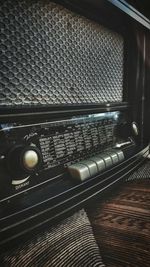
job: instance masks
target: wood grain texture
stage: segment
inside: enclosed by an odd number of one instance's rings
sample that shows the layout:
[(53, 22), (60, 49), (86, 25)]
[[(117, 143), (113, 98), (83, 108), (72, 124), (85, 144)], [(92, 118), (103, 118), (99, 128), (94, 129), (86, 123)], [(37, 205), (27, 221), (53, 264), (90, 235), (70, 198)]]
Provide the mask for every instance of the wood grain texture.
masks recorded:
[(96, 240), (100, 248), (102, 257), (105, 264), (109, 267), (149, 267), (150, 265), (150, 195), (150, 180), (141, 180), (139, 181), (133, 181), (128, 182), (121, 187), (115, 194), (108, 198), (106, 202), (101, 203), (97, 201), (91, 204), (89, 208), (87, 209), (88, 215), (92, 225)]

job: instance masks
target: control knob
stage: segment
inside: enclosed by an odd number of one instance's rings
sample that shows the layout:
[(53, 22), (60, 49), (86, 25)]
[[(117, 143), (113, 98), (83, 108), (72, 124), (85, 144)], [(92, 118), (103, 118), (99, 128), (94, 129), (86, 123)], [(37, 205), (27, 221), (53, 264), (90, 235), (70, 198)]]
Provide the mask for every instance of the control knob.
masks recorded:
[(16, 178), (24, 177), (26, 175), (34, 172), (39, 168), (41, 161), (41, 157), (40, 152), (37, 147), (31, 146), (27, 146), (20, 145), (13, 147), (8, 153), (7, 161), (7, 165), (10, 172)]
[(22, 160), (24, 168), (26, 168), (28, 170), (34, 170), (37, 166), (39, 162), (39, 156), (37, 152), (38, 151), (32, 150), (34, 149), (30, 149), (28, 150), (27, 150), (24, 152)]

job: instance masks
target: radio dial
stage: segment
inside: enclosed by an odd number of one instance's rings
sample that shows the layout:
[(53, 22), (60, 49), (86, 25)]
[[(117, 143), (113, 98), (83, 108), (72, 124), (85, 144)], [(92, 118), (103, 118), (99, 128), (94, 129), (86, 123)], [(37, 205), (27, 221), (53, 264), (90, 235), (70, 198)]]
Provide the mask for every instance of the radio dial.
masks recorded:
[(132, 122), (132, 130), (134, 134), (134, 136), (138, 136), (139, 134), (139, 130), (138, 126), (136, 122)]
[(34, 170), (37, 165), (38, 165), (39, 161), (39, 157), (38, 153), (34, 150), (30, 150), (32, 149), (25, 151), (24, 155), (23, 156), (23, 164), (26, 169), (30, 170)]
[(19, 146), (16, 146), (9, 151), (8, 156), (7, 164), (10, 172), (11, 172), (16, 179), (17, 176), (20, 180), (20, 177), (24, 177), (27, 174), (32, 173), (37, 170), (39, 166), (41, 161), (41, 157), (40, 152), (36, 147), (28, 146), (28, 147), (21, 145), (17, 145)]

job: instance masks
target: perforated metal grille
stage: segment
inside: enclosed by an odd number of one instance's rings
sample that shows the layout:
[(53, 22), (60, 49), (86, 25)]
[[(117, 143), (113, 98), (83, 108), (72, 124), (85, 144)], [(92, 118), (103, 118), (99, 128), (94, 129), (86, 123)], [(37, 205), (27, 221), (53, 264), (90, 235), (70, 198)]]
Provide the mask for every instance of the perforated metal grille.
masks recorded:
[(98, 24), (72, 12), (57, 4), (48, 1), (18, 1), (6, 0), (1, 2), (0, 13), (0, 106), (25, 106), (59, 104), (71, 104), (117, 102), (122, 101), (123, 81), (123, 37), (103, 27)]
[(136, 180), (145, 179), (150, 179), (150, 163), (149, 158), (144, 165), (143, 165), (131, 175), (129, 177), (127, 180), (128, 181)]

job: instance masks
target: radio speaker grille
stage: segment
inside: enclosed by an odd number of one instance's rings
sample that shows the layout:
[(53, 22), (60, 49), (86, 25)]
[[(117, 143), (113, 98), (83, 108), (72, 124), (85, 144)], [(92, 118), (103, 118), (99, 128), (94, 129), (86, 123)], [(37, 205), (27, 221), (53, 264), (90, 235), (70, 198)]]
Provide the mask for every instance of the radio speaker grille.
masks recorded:
[(122, 36), (107, 29), (106, 28), (59, 5), (49, 1), (16, 1), (6, 0), (1, 2), (0, 17), (0, 106), (3, 107), (46, 106), (57, 104), (92, 104), (110, 102), (121, 102), (123, 97), (123, 40)]

